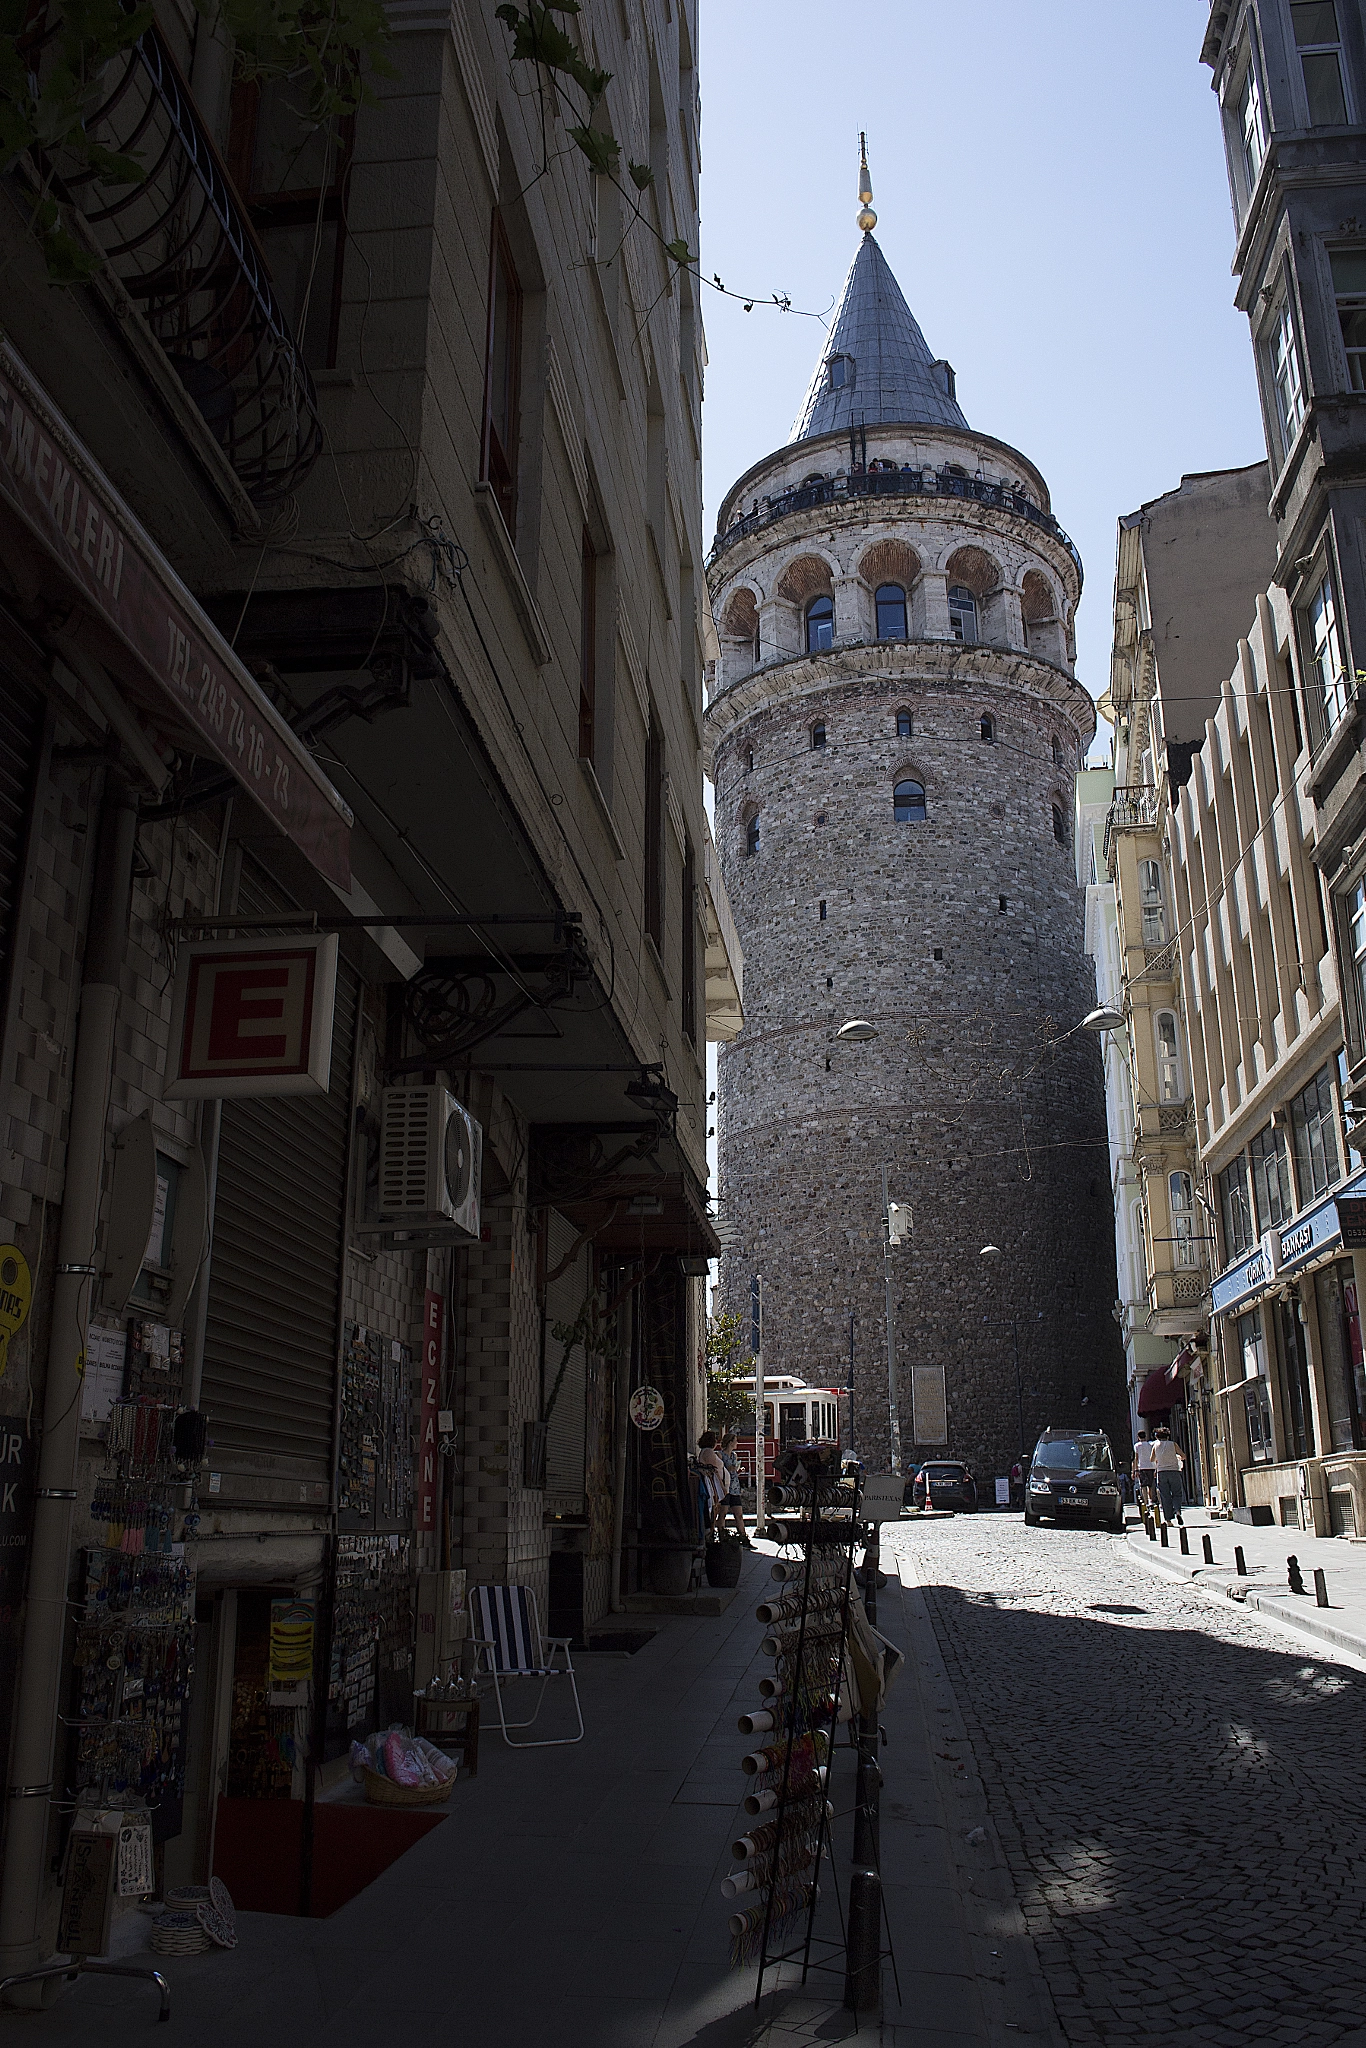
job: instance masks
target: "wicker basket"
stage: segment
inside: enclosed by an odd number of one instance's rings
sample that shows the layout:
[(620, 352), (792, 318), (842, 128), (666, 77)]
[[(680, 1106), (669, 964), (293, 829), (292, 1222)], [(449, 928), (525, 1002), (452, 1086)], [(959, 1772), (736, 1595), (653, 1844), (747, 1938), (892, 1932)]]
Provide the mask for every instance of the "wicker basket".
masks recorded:
[(442, 1803), (448, 1799), (456, 1781), (454, 1773), (445, 1785), (423, 1785), (406, 1787), (367, 1767), (364, 1772), (364, 1795), (367, 1803), (383, 1806), (412, 1808), (429, 1806)]

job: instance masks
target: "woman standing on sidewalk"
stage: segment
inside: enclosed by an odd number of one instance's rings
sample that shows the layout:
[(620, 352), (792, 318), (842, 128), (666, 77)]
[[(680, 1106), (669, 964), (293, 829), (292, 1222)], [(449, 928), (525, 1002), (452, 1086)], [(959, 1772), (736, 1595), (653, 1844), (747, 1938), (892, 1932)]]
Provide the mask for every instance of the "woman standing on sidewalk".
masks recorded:
[(1182, 1474), (1184, 1466), (1184, 1456), (1166, 1427), (1159, 1427), (1155, 1433), (1153, 1444), (1153, 1464), (1163, 1521), (1184, 1525), (1182, 1516), (1183, 1496)]

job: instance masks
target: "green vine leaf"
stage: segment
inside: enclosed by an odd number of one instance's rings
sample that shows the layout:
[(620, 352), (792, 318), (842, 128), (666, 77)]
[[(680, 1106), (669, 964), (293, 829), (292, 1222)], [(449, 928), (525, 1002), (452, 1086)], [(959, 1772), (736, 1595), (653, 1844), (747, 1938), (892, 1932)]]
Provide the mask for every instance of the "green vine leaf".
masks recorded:
[(620, 157), (620, 146), (616, 139), (603, 131), (581, 124), (569, 128), (568, 133), (596, 172), (605, 176), (613, 174), (618, 168)]
[(694, 261), (685, 238), (680, 237), (665, 244), (666, 252), (680, 264), (685, 265)]
[(654, 171), (647, 165), (628, 160), (628, 172), (637, 189), (644, 190), (654, 184)]

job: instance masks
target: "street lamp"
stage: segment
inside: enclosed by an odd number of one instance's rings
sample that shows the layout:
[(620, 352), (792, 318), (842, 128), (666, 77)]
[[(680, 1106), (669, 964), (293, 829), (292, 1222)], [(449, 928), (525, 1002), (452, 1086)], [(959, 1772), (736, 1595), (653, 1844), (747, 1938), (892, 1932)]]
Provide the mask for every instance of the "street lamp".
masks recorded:
[[(892, 1286), (891, 1253), (909, 1239), (911, 1219), (907, 1205), (892, 1203), (889, 1196), (887, 1166), (884, 1162), (881, 1172), (883, 1259), (888, 1371), (889, 1448), (891, 1471), (900, 1472), (902, 1459), (895, 1349), (895, 1330)], [(867, 1018), (851, 1018), (834, 1033), (837, 1040), (847, 1043), (864, 1043), (879, 1037), (878, 1028)]]
[[(1023, 1473), (1026, 1452), (1021, 1363), (1018, 1338), (1018, 1318), (996, 1319), (1008, 1323), (1012, 1333), (1013, 1354), (1017, 1389), (1017, 1420), (1019, 1449), (1019, 1462)], [(1001, 1256), (1001, 1248), (989, 1242), (980, 1249), (979, 1257), (990, 1260)], [(989, 1326), (994, 1319), (983, 1316), (984, 1324)]]
[(1088, 1013), (1081, 1021), (1079, 1028), (1088, 1030), (1098, 1034), (1122, 1030), (1125, 1022), (1123, 1013), (1112, 1006), (1102, 1005)]

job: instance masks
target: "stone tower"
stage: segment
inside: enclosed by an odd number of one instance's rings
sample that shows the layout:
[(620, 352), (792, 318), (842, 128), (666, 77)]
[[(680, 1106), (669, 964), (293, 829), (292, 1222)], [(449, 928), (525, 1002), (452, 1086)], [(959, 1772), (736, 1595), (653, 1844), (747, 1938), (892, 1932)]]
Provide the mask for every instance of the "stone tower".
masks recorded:
[[(890, 1437), (880, 1182), (913, 1213), (911, 1241), (890, 1255), (902, 1452), (965, 1456), (983, 1479), (1004, 1472), (1047, 1422), (1103, 1426), (1127, 1443), (1100, 1064), (1094, 1037), (1074, 1027), (1095, 1002), (1072, 846), (1074, 777), (1096, 728), (1093, 702), (1072, 671), (1081, 560), (1051, 512), (1045, 479), (1023, 454), (967, 425), (949, 363), (933, 358), (876, 241), (865, 163), (859, 247), (790, 442), (738, 480), (723, 503), (708, 576), (720, 647), (706, 718), (720, 857), (745, 956), (746, 1026), (719, 1059), (720, 1201), (731, 1249), (721, 1268), (724, 1304), (748, 1312), (751, 1275), (763, 1276), (765, 1369), (843, 1384), (853, 1341), (854, 1440), (870, 1466), (887, 1463)], [(869, 1020), (877, 1035), (860, 1043), (836, 1036), (847, 1019)]]

